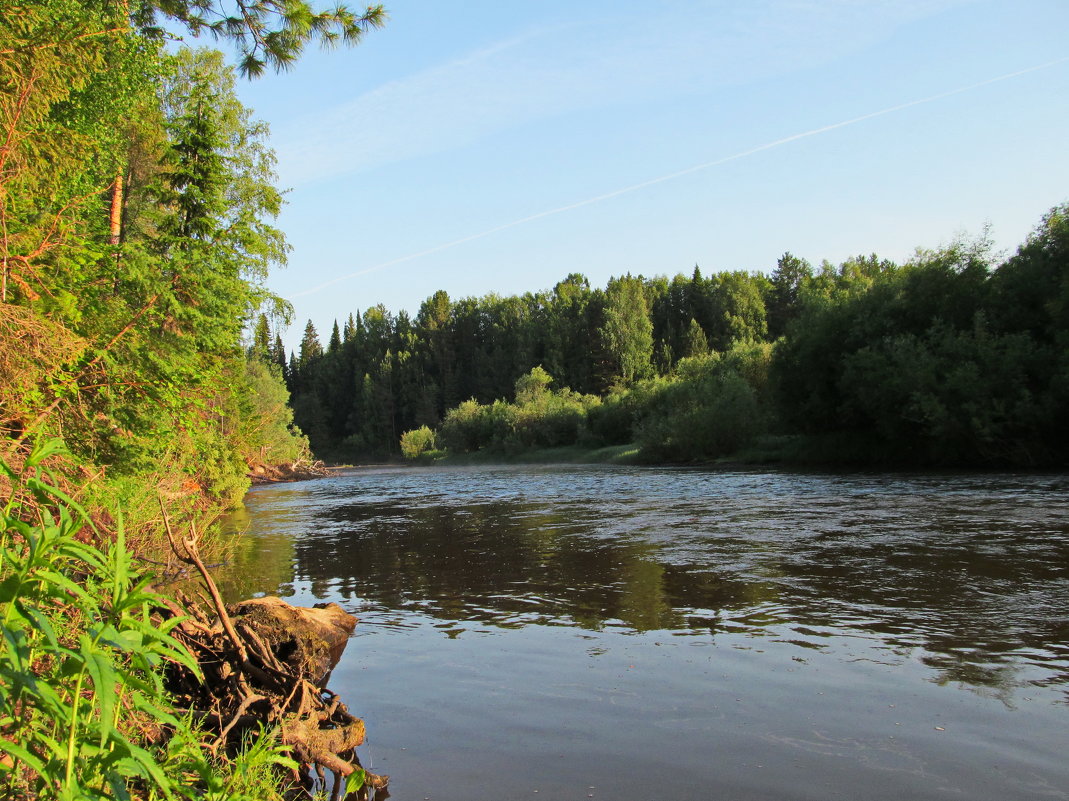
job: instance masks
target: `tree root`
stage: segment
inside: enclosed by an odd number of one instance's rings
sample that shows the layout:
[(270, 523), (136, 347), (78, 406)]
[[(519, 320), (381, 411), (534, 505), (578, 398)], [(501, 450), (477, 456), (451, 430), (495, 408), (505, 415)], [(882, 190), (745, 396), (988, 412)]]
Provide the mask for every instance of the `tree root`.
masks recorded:
[[(294, 648), (294, 640), (281, 640), (276, 630), (266, 629), (254, 615), (239, 614), (236, 620), (224, 605), (220, 593), (198, 554), (199, 535), (192, 525), (189, 536), (178, 539), (164, 511), (165, 528), (177, 559), (198, 569), (207, 591), (216, 621), (188, 597), (179, 594), (178, 602), (166, 601), (156, 610), (160, 617), (179, 620), (172, 632), (200, 664), (200, 678), (184, 667), (172, 664), (168, 673), (168, 686), (177, 706), (195, 712), (207, 730), (217, 733), (211, 749), (219, 755), (234, 754), (245, 736), (261, 727), (279, 729), (281, 740), (299, 766), (293, 791), (294, 797), (309, 796), (314, 786), (310, 772), (332, 772), (336, 789), (342, 787), (341, 777), (363, 775), (364, 787), (384, 792), (389, 777), (372, 774), (361, 768), (354, 749), (365, 741), (365, 722), (351, 714), (336, 694), (322, 687), (324, 676), (334, 666), (310, 659), (308, 649)], [(275, 604), (297, 613), (341, 616), (352, 622), (347, 629), (335, 634), (343, 646), (356, 620), (337, 609), (300, 610), (279, 601)], [(341, 655), (336, 643), (325, 642), (313, 652), (319, 657), (328, 652)], [(318, 635), (298, 632), (297, 636), (314, 637)]]

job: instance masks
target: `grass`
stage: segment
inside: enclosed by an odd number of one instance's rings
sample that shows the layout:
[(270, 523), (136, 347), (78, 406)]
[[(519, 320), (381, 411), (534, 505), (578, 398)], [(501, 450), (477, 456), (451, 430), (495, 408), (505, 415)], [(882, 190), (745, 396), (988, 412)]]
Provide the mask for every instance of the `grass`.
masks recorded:
[(454, 454), (443, 451), (432, 451), (426, 452), (408, 464), (454, 466), (488, 464), (640, 464), (639, 449), (634, 443), (593, 448), (580, 446), (565, 446), (550, 448), (542, 448), (513, 452), (486, 450), (470, 453)]

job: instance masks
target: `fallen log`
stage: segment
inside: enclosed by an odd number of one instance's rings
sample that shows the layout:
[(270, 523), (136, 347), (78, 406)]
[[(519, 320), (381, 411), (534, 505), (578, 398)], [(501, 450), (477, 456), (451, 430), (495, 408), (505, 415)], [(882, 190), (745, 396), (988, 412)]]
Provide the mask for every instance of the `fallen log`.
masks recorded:
[(262, 484), (292, 482), (324, 477), (331, 474), (331, 470), (321, 461), (313, 461), (299, 460), (292, 463), (275, 464), (257, 463), (249, 465), (247, 475), (253, 484)]

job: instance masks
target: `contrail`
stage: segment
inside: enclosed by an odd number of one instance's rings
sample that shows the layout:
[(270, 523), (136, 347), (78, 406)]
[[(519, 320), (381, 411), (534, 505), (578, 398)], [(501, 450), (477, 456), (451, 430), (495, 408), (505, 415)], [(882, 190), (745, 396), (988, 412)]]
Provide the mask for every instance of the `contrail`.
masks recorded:
[(395, 265), (429, 255), (489, 236), (501, 231), (547, 217), (597, 203), (740, 159), (800, 140), (822, 134), (917, 106), (933, 102), (1054, 66), (1069, 61), (1069, 56), (919, 99), (892, 106), (843, 121), (788, 136), (727, 156), (624, 187), (607, 193), (524, 217), (468, 236), (371, 266), (336, 278), (290, 296), (295, 299), (313, 294), (341, 282)]

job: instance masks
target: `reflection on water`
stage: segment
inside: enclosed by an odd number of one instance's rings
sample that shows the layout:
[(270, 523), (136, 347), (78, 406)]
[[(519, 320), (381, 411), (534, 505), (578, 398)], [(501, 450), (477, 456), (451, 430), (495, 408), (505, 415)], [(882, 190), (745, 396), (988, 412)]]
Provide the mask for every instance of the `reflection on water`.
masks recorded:
[[(833, 475), (669, 469), (524, 467), (435, 470), (364, 470), (319, 481), (259, 488), (233, 526), (250, 528), (223, 580), (231, 596), (276, 591), (342, 602), (362, 618), (357, 641), (369, 647), (393, 635), (426, 645), (421, 633), (430, 629), (456, 642), (491, 636), (516, 658), (535, 640), (553, 641), (558, 657), (539, 677), (574, 668), (575, 633), (584, 639), (582, 667), (615, 648), (644, 649), (684, 643), (759, 654), (736, 678), (754, 681), (773, 654), (783, 654), (790, 671), (821, 668), (852, 686), (860, 675), (915, 689), (917, 680), (946, 692), (970, 689), (977, 701), (1020, 712), (1039, 697), (1066, 722), (1069, 658), (1069, 480), (1060, 476)], [(763, 748), (840, 753), (805, 731), (763, 736)], [(722, 775), (715, 783), (747, 797), (776, 797), (779, 778), (725, 784)], [(1041, 771), (1011, 786), (1019, 798), (1051, 780)], [(681, 735), (704, 719), (679, 715), (661, 722)], [(685, 670), (674, 656), (664, 666), (661, 684)], [(701, 686), (688, 686), (660, 700), (684, 700)], [(388, 649), (400, 659), (415, 658), (393, 641)], [(793, 678), (783, 700), (807, 687)], [(897, 771), (914, 757), (889, 758)], [(353, 670), (362, 655), (347, 656)]]

